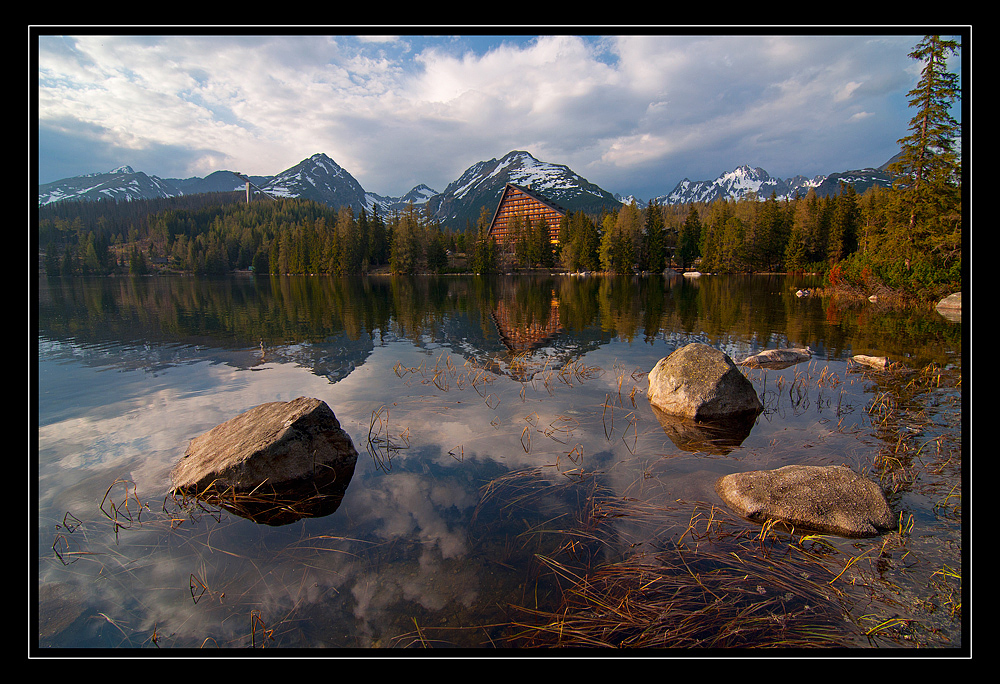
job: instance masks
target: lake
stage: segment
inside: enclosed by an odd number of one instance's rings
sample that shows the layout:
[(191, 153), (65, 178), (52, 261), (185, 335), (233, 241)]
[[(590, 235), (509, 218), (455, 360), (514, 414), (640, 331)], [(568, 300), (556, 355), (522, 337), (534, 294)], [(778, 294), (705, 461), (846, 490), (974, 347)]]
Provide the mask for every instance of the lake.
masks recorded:
[[(472, 652), (539, 647), (708, 648), (842, 646), (863, 649), (963, 649), (963, 327), (930, 309), (895, 311), (875, 303), (842, 305), (809, 276), (704, 276), (696, 278), (573, 276), (258, 277), (237, 275), (228, 278), (162, 277), (40, 280), (37, 285), (37, 633), (31, 636), (45, 654), (71, 649), (292, 649), (461, 648)], [(266, 525), (220, 506), (170, 496), (170, 471), (194, 437), (259, 404), (304, 396), (328, 403), (360, 454), (337, 509), (281, 525)], [(797, 464), (846, 465), (884, 485), (900, 529), (873, 538), (848, 539), (744, 521), (730, 513), (713, 489), (717, 478), (733, 472)], [(691, 342), (710, 344), (737, 361), (766, 348), (809, 347), (812, 360), (777, 370), (743, 368), (766, 407), (751, 427), (736, 435), (662, 421), (648, 405), (646, 374), (660, 358)], [(878, 373), (851, 362), (853, 354), (889, 356), (903, 371)]]

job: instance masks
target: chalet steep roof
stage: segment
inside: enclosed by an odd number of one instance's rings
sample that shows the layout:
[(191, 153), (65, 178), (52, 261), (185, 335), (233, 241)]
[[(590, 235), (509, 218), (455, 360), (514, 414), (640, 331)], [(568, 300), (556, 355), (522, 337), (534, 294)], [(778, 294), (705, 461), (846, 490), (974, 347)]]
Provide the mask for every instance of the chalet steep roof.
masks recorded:
[(490, 223), (491, 229), (495, 222), (504, 198), (506, 195), (508, 188), (513, 188), (521, 192), (544, 205), (564, 215), (568, 213), (568, 210), (549, 199), (527, 187), (511, 183), (506, 183), (499, 200)]

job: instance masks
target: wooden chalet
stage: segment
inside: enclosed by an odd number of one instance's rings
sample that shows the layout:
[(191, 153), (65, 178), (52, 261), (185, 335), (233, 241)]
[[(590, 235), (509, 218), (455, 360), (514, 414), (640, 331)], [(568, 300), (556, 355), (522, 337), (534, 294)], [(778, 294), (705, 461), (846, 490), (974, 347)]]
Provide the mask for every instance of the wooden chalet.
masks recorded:
[(510, 246), (516, 238), (509, 231), (514, 216), (521, 216), (522, 227), (529, 219), (534, 226), (543, 218), (549, 229), (550, 243), (558, 243), (559, 226), (560, 220), (567, 214), (567, 210), (529, 188), (509, 183), (507, 183), (502, 193), (489, 228), (488, 234), (495, 243)]

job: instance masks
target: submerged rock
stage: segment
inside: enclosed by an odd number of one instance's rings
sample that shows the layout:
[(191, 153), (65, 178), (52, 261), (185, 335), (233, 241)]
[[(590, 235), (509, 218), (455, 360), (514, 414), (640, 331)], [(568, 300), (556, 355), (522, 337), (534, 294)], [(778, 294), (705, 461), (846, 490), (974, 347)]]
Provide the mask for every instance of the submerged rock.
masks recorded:
[(763, 367), (777, 369), (782, 369), (803, 361), (807, 361), (812, 357), (809, 348), (790, 348), (788, 349), (777, 349), (765, 350), (746, 358), (738, 365), (754, 367)]
[(844, 466), (818, 466), (790, 465), (775, 470), (742, 472), (725, 476), (716, 481), (716, 492), (735, 513), (761, 524), (772, 519), (797, 528), (849, 537), (873, 536), (894, 527), (895, 519), (883, 492), (878, 485)]
[(954, 293), (942, 299), (936, 306), (937, 309), (943, 309), (962, 310), (962, 296), (961, 291), (957, 293)]
[(884, 370), (890, 367), (893, 363), (887, 357), (881, 356), (855, 355), (851, 358), (856, 363), (880, 370)]
[(941, 300), (936, 306), (936, 310), (943, 316), (949, 320), (953, 321), (960, 322), (962, 317), (962, 294), (960, 292), (949, 295)]
[(74, 587), (68, 584), (56, 582), (40, 584), (38, 590), (37, 616), (38, 620), (38, 635), (41, 640), (48, 639), (57, 635), (70, 626), (83, 612), (83, 605), (80, 597), (81, 593), (78, 587)]
[(648, 397), (652, 405), (666, 413), (698, 420), (708, 420), (732, 417), (746, 413), (759, 413), (763, 407), (751, 383), (729, 357), (724, 352), (704, 344), (692, 343), (675, 351), (667, 357), (660, 359), (648, 375), (649, 381)]
[(353, 475), (358, 454), (349, 436), (341, 427), (332, 410), (322, 400), (301, 397), (288, 402), (274, 402), (263, 404), (233, 418), (192, 440), (186, 453), (171, 472), (174, 492), (215, 504), (251, 519), (273, 525), (282, 524), (301, 518), (328, 514), (337, 508)]

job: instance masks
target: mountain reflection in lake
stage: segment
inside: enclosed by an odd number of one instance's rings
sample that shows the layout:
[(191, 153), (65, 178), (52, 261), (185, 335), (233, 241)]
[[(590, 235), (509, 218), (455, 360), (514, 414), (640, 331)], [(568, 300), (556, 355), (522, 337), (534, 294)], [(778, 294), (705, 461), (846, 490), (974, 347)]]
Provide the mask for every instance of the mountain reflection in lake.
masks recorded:
[[(806, 277), (615, 278), (565, 276), (358, 278), (240, 276), (218, 280), (178, 277), (42, 280), (38, 285), (38, 644), (43, 647), (344, 647), (445, 646), (499, 648), (513, 643), (509, 623), (558, 606), (567, 583), (545, 563), (568, 556), (591, 565), (654, 555), (673, 546), (691, 525), (693, 508), (706, 504), (725, 517), (713, 483), (727, 473), (800, 463), (849, 465), (859, 472), (878, 472), (886, 425), (872, 418), (873, 397), (887, 394), (878, 379), (848, 368), (851, 354), (888, 355), (918, 369), (932, 364), (961, 374), (962, 328), (932, 312), (903, 314), (837, 307), (827, 297), (796, 298), (795, 290), (822, 284)], [(262, 525), (218, 507), (170, 498), (169, 472), (192, 438), (256, 405), (303, 396), (319, 398), (331, 407), (361, 455), (335, 512), (276, 526)], [(659, 359), (688, 342), (707, 342), (738, 360), (765, 348), (810, 347), (813, 360), (781, 370), (746, 369), (766, 408), (752, 425), (720, 434), (659, 419), (645, 398), (646, 374)], [(885, 539), (825, 541), (841, 554), (878, 556), (891, 582), (912, 600), (943, 566), (961, 571), (961, 508), (948, 492), (961, 490), (960, 463), (939, 470), (933, 484), (918, 479), (898, 488), (890, 503), (919, 531), (892, 549)], [(955, 440), (962, 405), (954, 390), (935, 393), (920, 442)], [(624, 501), (660, 508), (655, 535), (627, 520), (603, 519), (598, 536), (592, 514), (600, 504)], [(962, 642), (959, 620), (945, 618), (922, 643), (950, 647)], [(868, 626), (844, 616), (844, 633), (864, 635)], [(761, 526), (733, 519), (732, 528), (757, 533)], [(904, 573), (898, 557), (912, 552)]]

